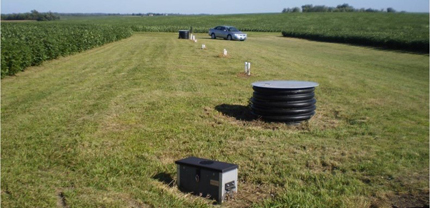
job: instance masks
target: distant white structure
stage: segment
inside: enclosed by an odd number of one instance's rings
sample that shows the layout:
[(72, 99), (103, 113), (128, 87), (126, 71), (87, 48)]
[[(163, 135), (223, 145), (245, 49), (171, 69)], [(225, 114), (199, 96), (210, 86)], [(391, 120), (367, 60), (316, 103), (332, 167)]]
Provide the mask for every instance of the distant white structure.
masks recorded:
[(205, 44), (202, 44), (201, 49), (206, 49), (206, 48)]
[(227, 51), (228, 50), (224, 49), (223, 54), (225, 56), (227, 56)]

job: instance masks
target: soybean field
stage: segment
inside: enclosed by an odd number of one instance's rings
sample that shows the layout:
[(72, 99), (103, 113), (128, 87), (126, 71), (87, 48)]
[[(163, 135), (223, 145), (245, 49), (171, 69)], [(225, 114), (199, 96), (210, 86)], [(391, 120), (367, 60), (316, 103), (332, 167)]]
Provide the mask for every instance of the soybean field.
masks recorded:
[(111, 42), (132, 36), (132, 30), (126, 27), (106, 25), (88, 24), (42, 24), (34, 22), (32, 23), (2, 23), (1, 46), (1, 77), (8, 75), (13, 75), (21, 71), (24, 71), (26, 67), (40, 65), (43, 61), (57, 58), (61, 56), (65, 56), (83, 51)]

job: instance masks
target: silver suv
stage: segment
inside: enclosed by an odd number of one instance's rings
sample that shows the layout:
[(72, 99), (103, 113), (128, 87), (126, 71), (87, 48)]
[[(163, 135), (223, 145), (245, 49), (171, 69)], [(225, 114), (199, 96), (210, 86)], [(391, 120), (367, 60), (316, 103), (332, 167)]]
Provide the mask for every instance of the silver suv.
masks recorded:
[(219, 38), (223, 38), (229, 40), (239, 40), (243, 41), (246, 40), (247, 36), (248, 35), (240, 31), (234, 27), (230, 26), (218, 26), (210, 29), (209, 30), (208, 35), (213, 39)]

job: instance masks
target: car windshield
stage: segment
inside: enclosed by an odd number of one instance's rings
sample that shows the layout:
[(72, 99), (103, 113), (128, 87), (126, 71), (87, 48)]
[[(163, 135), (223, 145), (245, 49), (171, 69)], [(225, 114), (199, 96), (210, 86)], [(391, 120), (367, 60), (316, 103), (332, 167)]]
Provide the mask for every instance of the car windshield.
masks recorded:
[(239, 30), (237, 28), (233, 27), (229, 27), (228, 30), (228, 31), (233, 32), (238, 32)]

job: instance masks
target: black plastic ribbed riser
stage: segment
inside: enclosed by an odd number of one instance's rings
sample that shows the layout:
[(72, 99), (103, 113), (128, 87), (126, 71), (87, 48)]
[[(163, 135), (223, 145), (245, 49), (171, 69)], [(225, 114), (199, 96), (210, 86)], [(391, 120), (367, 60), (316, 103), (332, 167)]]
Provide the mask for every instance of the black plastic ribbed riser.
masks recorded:
[(177, 38), (182, 39), (189, 39), (190, 31), (188, 30), (179, 30), (179, 37)]
[(251, 99), (251, 108), (253, 114), (262, 118), (262, 120), (292, 123), (298, 123), (310, 119), (315, 114), (316, 106), (315, 107), (316, 101), (314, 91), (315, 87), (319, 85), (313, 82), (291, 81), (265, 81), (263, 82), (259, 82), (253, 83), (253, 87), (254, 91), (253, 96)]

